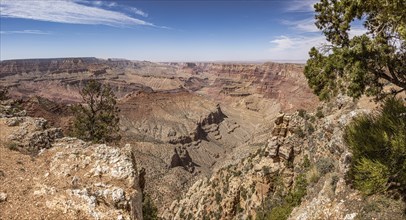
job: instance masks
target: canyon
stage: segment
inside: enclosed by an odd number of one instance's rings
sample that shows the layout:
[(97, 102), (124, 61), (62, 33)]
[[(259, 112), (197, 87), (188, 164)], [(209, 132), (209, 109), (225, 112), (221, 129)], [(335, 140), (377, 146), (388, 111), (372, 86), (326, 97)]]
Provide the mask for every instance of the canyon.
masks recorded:
[[(8, 88), (9, 96), (19, 104), (4, 101), (0, 106), (0, 148), (1, 152), (0, 183), (7, 198), (0, 202), (0, 213), (4, 213), (4, 219), (28, 219), (14, 213), (23, 206), (26, 212), (31, 212), (31, 219), (44, 219), (65, 217), (71, 219), (141, 219), (141, 198), (140, 173), (145, 171), (145, 191), (151, 198), (163, 219), (245, 219), (254, 218), (264, 206), (264, 199), (277, 192), (285, 193), (294, 186), (306, 157), (313, 163), (328, 159), (333, 161), (331, 171), (314, 184), (304, 204), (293, 211), (292, 219), (353, 219), (362, 204), (356, 201), (361, 197), (344, 183), (345, 172), (348, 168), (348, 150), (341, 139), (343, 128), (350, 118), (361, 112), (369, 101), (364, 100), (357, 102), (344, 96), (339, 97), (328, 105), (322, 104), (309, 88), (303, 72), (304, 65), (281, 63), (230, 63), (176, 62), (160, 63), (114, 59), (80, 58), (61, 58), (55, 59), (6, 60), (0, 62), (0, 87)], [(69, 106), (81, 102), (80, 90), (91, 78), (110, 85), (118, 99), (121, 141), (113, 146), (92, 144), (68, 137), (72, 116)], [(324, 212), (309, 208), (318, 204), (326, 208)], [(26, 206), (24, 197), (28, 197), (33, 206)], [(298, 110), (309, 113), (306, 117), (300, 116)], [(36, 186), (29, 186), (26, 181), (36, 182)], [(316, 117), (316, 111), (323, 113), (324, 117)], [(45, 212), (31, 211), (39, 207)], [(333, 191), (329, 184), (333, 181), (335, 186)], [(392, 216), (400, 216), (396, 209)]]

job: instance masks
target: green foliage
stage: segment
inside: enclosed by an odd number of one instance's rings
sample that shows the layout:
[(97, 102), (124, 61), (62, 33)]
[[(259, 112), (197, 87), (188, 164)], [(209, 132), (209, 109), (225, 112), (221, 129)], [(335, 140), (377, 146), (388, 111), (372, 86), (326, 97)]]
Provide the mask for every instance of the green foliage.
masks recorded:
[(298, 112), (298, 116), (302, 117), (303, 118), (307, 117), (306, 116), (306, 110), (302, 109), (299, 109)]
[(314, 126), (313, 125), (313, 124), (305, 122), (305, 127), (307, 130), (308, 134), (313, 134), (315, 130)]
[(257, 212), (256, 220), (285, 220), (288, 218), (294, 207), (298, 206), (301, 202), (302, 198), (306, 195), (306, 188), (308, 184), (304, 174), (299, 174), (295, 181), (295, 185), (286, 195), (279, 198), (274, 198), (267, 202), (270, 204), (267, 208)]
[[(321, 100), (328, 99), (340, 92), (345, 92), (350, 96), (356, 98), (363, 94), (372, 95), (378, 98), (384, 95), (383, 88), (384, 82), (389, 82), (399, 87), (395, 92), (400, 92), (406, 90), (406, 9), (406, 0), (383, 0), (365, 1), (343, 0), (321, 0), (315, 5), (316, 17), (316, 25), (324, 34), (331, 44), (318, 49), (313, 47), (309, 52), (310, 58), (307, 62), (304, 73), (308, 80), (309, 85)], [(353, 20), (364, 20), (363, 25), (369, 34), (365, 34), (351, 38), (348, 36)]]
[(152, 200), (148, 194), (144, 194), (143, 197), (142, 207), (143, 217), (144, 220), (156, 220), (160, 219), (158, 216), (158, 210), (156, 206), (154, 204)]
[(289, 204), (284, 204), (280, 206), (278, 206), (272, 209), (271, 213), (268, 218), (266, 218), (264, 219), (271, 220), (283, 220), (288, 219), (289, 216), (293, 209)]
[(331, 182), (330, 183), (332, 187), (333, 191), (334, 193), (335, 191), (337, 186), (338, 180), (339, 182), (339, 177), (337, 175), (333, 175), (331, 178)]
[(312, 184), (316, 183), (320, 180), (321, 176), (321, 175), (316, 166), (312, 166), (307, 173), (308, 178), (307, 178), (309, 183)]
[(119, 127), (118, 128), (119, 119), (118, 114), (120, 110), (116, 106), (116, 98), (110, 86), (108, 85), (104, 85), (94, 80), (90, 80), (81, 91), (81, 95), (85, 104), (79, 104), (72, 107), (75, 117), (73, 128), (73, 135), (84, 140), (99, 143), (116, 141), (121, 137), (118, 135)]
[[(310, 122), (313, 123), (316, 121), (316, 117), (314, 116), (310, 116), (309, 119)], [(324, 115), (323, 116), (324, 118)]]
[(216, 192), (215, 197), (216, 203), (219, 204), (221, 203), (222, 199), (222, 197), (220, 193), (218, 192)]
[(267, 166), (263, 166), (262, 169), (263, 174), (265, 175), (269, 175), (270, 173), (270, 168)]
[(246, 189), (245, 188), (241, 188), (240, 194), (240, 198), (243, 198), (245, 201), (248, 197), (248, 193)]
[(295, 183), (295, 187), (290, 191), (286, 197), (286, 199), (287, 203), (294, 207), (299, 205), (302, 199), (306, 194), (307, 181), (304, 174), (300, 174), (296, 179)]
[(303, 161), (302, 167), (306, 169), (306, 171), (309, 167), (310, 169), (311, 163), (309, 159), (308, 155), (305, 155)]
[(366, 194), (371, 194), (384, 191), (392, 183), (396, 183), (394, 187), (402, 190), (406, 190), (406, 108), (401, 100), (393, 98), (389, 98), (385, 102), (379, 114), (373, 115), (363, 115), (356, 118), (345, 128), (344, 139), (353, 153), (353, 157), (351, 169), (349, 176), (354, 182), (354, 186)]
[(4, 87), (5, 88), (1, 87), (0, 88), (0, 101), (7, 100), (9, 98), (8, 95), (8, 89)]
[(5, 145), (9, 150), (18, 151), (19, 147), (18, 149), (18, 144), (15, 142), (14, 142), (10, 141), (12, 142), (7, 142)]
[(294, 133), (300, 137), (300, 138), (304, 138), (305, 137), (305, 133), (304, 132), (300, 127), (296, 127), (294, 130)]
[(320, 160), (316, 161), (316, 167), (318, 171), (321, 175), (324, 175), (330, 172), (334, 169), (334, 164), (331, 158), (321, 158)]
[(317, 110), (316, 114), (314, 115), (318, 118), (323, 118), (324, 116), (323, 112), (321, 110)]
[(389, 171), (386, 166), (379, 162), (375, 162), (371, 160), (365, 158), (361, 158), (361, 160), (354, 167), (354, 171), (356, 174), (354, 177), (354, 184), (356, 188), (360, 190), (364, 193), (368, 195), (376, 193), (383, 192), (387, 189), (387, 185), (389, 176)]

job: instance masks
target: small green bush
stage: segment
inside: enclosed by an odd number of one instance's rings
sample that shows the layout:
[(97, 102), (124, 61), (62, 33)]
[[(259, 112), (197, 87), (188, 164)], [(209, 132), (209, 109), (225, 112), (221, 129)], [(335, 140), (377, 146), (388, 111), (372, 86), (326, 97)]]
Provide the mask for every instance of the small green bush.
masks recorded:
[(7, 100), (9, 98), (8, 95), (8, 89), (4, 87), (0, 87), (0, 101)]
[(330, 183), (332, 187), (333, 192), (335, 192), (337, 186), (338, 180), (339, 182), (339, 177), (337, 175), (333, 175), (331, 178), (331, 182)]
[(315, 130), (314, 126), (310, 123), (306, 123), (308, 124), (305, 124), (307, 128), (308, 134), (313, 134)]
[(269, 175), (270, 174), (270, 170), (268, 166), (263, 166), (262, 169), (263, 174), (265, 175)]
[(362, 115), (354, 119), (345, 129), (344, 140), (348, 145), (352, 152), (353, 156), (350, 173), (349, 174), (350, 179), (354, 181), (354, 186), (366, 194), (372, 194), (385, 191), (389, 185), (393, 185), (393, 189), (402, 191), (406, 190), (406, 107), (401, 99), (389, 98), (384, 103), (379, 113), (374, 115)]
[(306, 188), (308, 184), (304, 174), (301, 174), (296, 178), (294, 187), (288, 192), (286, 196), (282, 196), (281, 198), (272, 198), (270, 202), (270, 200), (263, 202), (267, 204), (266, 208), (257, 212), (256, 220), (286, 220), (289, 216), (295, 206), (298, 206), (301, 202), (302, 198), (306, 195)]
[(307, 173), (307, 178), (309, 183), (314, 184), (312, 183), (316, 183), (320, 180), (321, 176), (321, 175), (316, 166), (312, 166)]
[(216, 203), (219, 204), (220, 204), (221, 200), (222, 202), (222, 197), (220, 193), (218, 192), (216, 192), (215, 197)]
[(310, 160), (309, 159), (308, 155), (305, 155), (304, 157), (302, 166), (306, 169), (310, 168), (311, 164)]
[(295, 186), (291, 192), (287, 194), (286, 200), (288, 203), (294, 207), (294, 206), (298, 206), (301, 202), (302, 198), (306, 195), (306, 188), (308, 184), (304, 174), (300, 174), (296, 179), (295, 184)]
[(9, 150), (18, 151), (18, 144), (15, 142), (8, 142), (7, 141), (6, 146)]
[(266, 219), (270, 220), (279, 220), (288, 219), (289, 216), (293, 209), (290, 205), (286, 204), (285, 204), (281, 206), (278, 206), (272, 209), (269, 218)]
[(354, 184), (356, 188), (357, 188), (366, 194), (372, 194), (376, 193), (383, 192), (387, 189), (387, 185), (389, 177), (389, 170), (386, 166), (379, 162), (375, 162), (371, 160), (362, 157), (358, 164), (355, 165), (354, 170), (358, 174), (354, 176)]
[(316, 162), (316, 166), (318, 171), (321, 175), (324, 175), (330, 172), (334, 169), (334, 164), (331, 158), (322, 158)]
[(306, 116), (306, 110), (302, 109), (299, 109), (298, 112), (298, 116), (302, 117), (303, 118), (307, 117)]
[(142, 207), (143, 215), (143, 219), (146, 220), (157, 220), (159, 219), (158, 214), (158, 210), (157, 208), (148, 194), (144, 194), (143, 197)]
[(317, 118), (323, 118), (324, 116), (323, 112), (320, 110), (318, 110), (315, 115)]
[(299, 127), (298, 127), (294, 129), (294, 133), (300, 137), (300, 138), (304, 138), (305, 136), (305, 134), (303, 130)]
[(310, 116), (309, 119), (310, 122), (313, 123), (316, 121), (316, 117), (314, 116)]

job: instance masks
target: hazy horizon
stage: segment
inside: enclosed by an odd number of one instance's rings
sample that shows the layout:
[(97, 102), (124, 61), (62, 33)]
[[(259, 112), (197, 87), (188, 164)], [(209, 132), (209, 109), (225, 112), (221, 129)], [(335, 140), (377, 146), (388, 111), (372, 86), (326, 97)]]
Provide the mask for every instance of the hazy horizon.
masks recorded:
[(193, 60), (166, 60), (160, 61), (140, 60), (136, 60), (123, 58), (111, 57), (106, 58), (92, 57), (73, 56), (71, 57), (44, 57), (32, 58), (28, 57), (26, 58), (8, 59), (0, 60), (0, 62), (3, 61), (24, 60), (36, 60), (57, 59), (63, 59), (84, 58), (93, 58), (105, 60), (111, 59), (120, 60), (138, 61), (140, 62), (144, 61), (146, 62), (167, 63), (180, 63), (184, 62), (201, 63), (235, 63), (260, 64), (269, 62), (282, 63), (302, 64), (306, 64), (306, 60), (209, 60), (205, 61)]

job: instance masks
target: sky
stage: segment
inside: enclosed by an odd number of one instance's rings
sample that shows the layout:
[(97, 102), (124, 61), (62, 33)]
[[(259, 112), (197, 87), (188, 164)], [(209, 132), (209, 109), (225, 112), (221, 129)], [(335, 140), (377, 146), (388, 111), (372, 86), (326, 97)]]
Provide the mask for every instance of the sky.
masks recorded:
[(75, 57), (120, 58), (134, 60), (163, 61), (291, 61), (304, 62), (308, 57), (308, 51), (313, 46), (319, 46), (325, 42), (324, 37), (314, 24), (314, 16), (313, 5), (317, 0), (204, 0), (158, 0), (116, 0), (112, 1), (80, 0), (0, 0), (0, 60), (32, 58)]

